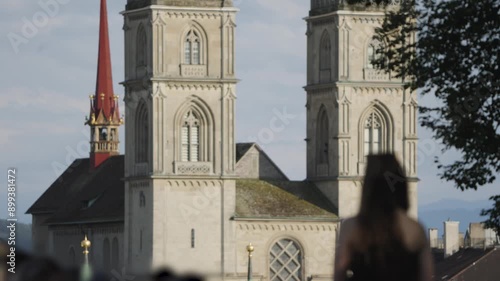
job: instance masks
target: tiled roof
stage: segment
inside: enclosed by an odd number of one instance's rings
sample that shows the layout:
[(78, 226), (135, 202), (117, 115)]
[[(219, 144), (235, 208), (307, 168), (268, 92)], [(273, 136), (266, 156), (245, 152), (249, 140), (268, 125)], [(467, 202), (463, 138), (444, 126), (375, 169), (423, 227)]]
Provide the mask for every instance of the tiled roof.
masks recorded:
[[(297, 196), (269, 182), (258, 180), (246, 180), (242, 179), (236, 181), (236, 218), (260, 218), (264, 219), (268, 218), (305, 219), (329, 219), (333, 220), (338, 218), (335, 214)], [(305, 189), (311, 187), (307, 184), (303, 185), (298, 182), (289, 185), (297, 185), (293, 188), (297, 189), (304, 188), (301, 192), (305, 194), (309, 192)], [(306, 197), (313, 198), (315, 195)]]
[(124, 183), (122, 179), (124, 175), (124, 156), (115, 156), (110, 158), (93, 171), (89, 171), (89, 166), (88, 159), (84, 159), (76, 160), (49, 188), (35, 203), (27, 212), (33, 214), (44, 212), (50, 212), (54, 214), (45, 222), (49, 224), (62, 223), (75, 223), (109, 221), (122, 221), (124, 214)]
[[(109, 158), (95, 170), (89, 171), (89, 159), (78, 159), (63, 173), (29, 209), (26, 213), (33, 214), (48, 213), (53, 215), (44, 223), (51, 224), (69, 224), (80, 223), (117, 222), (124, 221), (124, 155)], [(336, 219), (337, 210), (324, 196), (314, 184), (306, 181), (269, 181), (240, 179), (236, 181), (237, 195), (235, 217), (271, 218)], [(254, 143), (237, 144), (240, 157), (246, 153)]]
[[(89, 158), (84, 159), (77, 159), (65, 170), (61, 176), (52, 183), (49, 187), (27, 211), (28, 214), (47, 213), (54, 213), (60, 206), (61, 202), (61, 198), (65, 198), (65, 199), (73, 197), (87, 182), (92, 177), (92, 173), (89, 172)], [(99, 172), (99, 169), (95, 170)]]
[(500, 280), (500, 248), (497, 248), (490, 251), (484, 255), (478, 260), (471, 264), (465, 269), (453, 277), (457, 280), (466, 280), (483, 281), (487, 281)]
[[(494, 249), (487, 249), (465, 248), (466, 249), (461, 249), (450, 257), (444, 258), (444, 252), (441, 250), (434, 250), (435, 270), (434, 280), (448, 280), (455, 276), (486, 255)], [(478, 278), (473, 280), (479, 280)]]

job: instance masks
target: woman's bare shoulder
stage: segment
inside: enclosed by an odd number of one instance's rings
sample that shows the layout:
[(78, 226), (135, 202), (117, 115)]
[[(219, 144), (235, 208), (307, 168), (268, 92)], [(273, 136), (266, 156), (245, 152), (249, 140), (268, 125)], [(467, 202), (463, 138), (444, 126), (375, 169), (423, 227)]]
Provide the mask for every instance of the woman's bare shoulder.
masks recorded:
[(409, 249), (415, 250), (419, 250), (427, 245), (427, 239), (424, 228), (418, 221), (404, 214), (398, 216), (399, 217), (403, 233), (403, 238), (405, 242)]

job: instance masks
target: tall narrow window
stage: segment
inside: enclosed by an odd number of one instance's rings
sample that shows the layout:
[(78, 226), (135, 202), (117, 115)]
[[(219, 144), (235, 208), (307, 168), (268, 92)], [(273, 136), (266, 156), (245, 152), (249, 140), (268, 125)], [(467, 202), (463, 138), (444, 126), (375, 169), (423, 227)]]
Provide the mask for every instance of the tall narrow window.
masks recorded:
[(328, 164), (329, 144), (329, 125), (328, 116), (325, 108), (322, 107), (318, 116), (317, 127), (317, 162), (320, 164)]
[(136, 54), (137, 54), (136, 58), (137, 62), (137, 66), (145, 66), (146, 64), (146, 60), (147, 40), (146, 33), (142, 25), (140, 25), (138, 29), (137, 35), (136, 46)]
[(103, 260), (103, 265), (104, 269), (109, 270), (111, 265), (110, 248), (110, 243), (108, 238), (105, 238), (103, 244), (103, 256), (102, 254)]
[(111, 259), (111, 263), (112, 269), (118, 270), (119, 262), (119, 248), (118, 241), (117, 237), (114, 237), (112, 243)]
[(191, 248), (195, 248), (195, 229), (191, 229)]
[(382, 152), (382, 118), (377, 112), (373, 111), (369, 115), (365, 122), (364, 131), (364, 152), (365, 156), (372, 154), (376, 154)]
[(327, 82), (331, 81), (331, 62), (332, 58), (331, 49), (331, 40), (329, 35), (327, 31), (325, 31), (322, 36), (320, 44), (320, 59), (319, 63), (320, 69), (320, 82)]
[(301, 250), (297, 243), (289, 239), (282, 239), (273, 245), (270, 251), (270, 281), (298, 281), (303, 280), (302, 259), (303, 255)]
[(71, 266), (75, 266), (76, 264), (76, 256), (75, 251), (73, 246), (71, 246), (69, 252), (69, 261), (71, 265)]
[(142, 252), (143, 244), (143, 232), (144, 231), (140, 230), (140, 234), (139, 245), (139, 251)]
[(136, 155), (135, 155), (137, 163), (146, 163), (148, 159), (149, 143), (149, 135), (148, 124), (149, 126), (148, 117), (148, 112), (146, 104), (142, 100), (137, 108), (136, 117), (136, 123), (135, 132), (136, 136), (135, 151)]
[(201, 55), (200, 57), (201, 49), (201, 42), (199, 34), (194, 30), (191, 30), (187, 35), (186, 37), (184, 50), (185, 54), (184, 64), (192, 64), (197, 65), (201, 64)]
[(146, 200), (145, 195), (143, 191), (140, 192), (139, 201), (139, 206), (141, 207), (145, 207), (146, 205)]
[(188, 111), (184, 117), (181, 135), (181, 145), (182, 143), (181, 152), (181, 161), (186, 162), (198, 162), (200, 153), (199, 154), (200, 143), (199, 139), (200, 135), (199, 133), (200, 129), (200, 123), (199, 118), (195, 115), (193, 111)]

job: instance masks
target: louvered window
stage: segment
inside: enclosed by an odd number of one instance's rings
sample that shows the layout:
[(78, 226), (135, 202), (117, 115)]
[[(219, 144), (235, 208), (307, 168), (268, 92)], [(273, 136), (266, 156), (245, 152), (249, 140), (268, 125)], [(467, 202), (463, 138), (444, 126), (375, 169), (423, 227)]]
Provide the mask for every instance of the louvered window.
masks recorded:
[(201, 49), (201, 43), (200, 38), (197, 32), (193, 30), (191, 30), (187, 35), (186, 37), (184, 50), (185, 54), (184, 64), (192, 64), (197, 65), (201, 64), (201, 55), (200, 57)]
[(181, 161), (186, 162), (199, 162), (199, 149), (200, 145), (199, 138), (200, 124), (199, 120), (191, 110), (184, 117), (183, 126), (181, 130), (181, 144), (182, 142), (181, 151)]
[(364, 152), (365, 156), (372, 154), (376, 154), (382, 152), (382, 119), (376, 112), (372, 112), (366, 120), (364, 128)]

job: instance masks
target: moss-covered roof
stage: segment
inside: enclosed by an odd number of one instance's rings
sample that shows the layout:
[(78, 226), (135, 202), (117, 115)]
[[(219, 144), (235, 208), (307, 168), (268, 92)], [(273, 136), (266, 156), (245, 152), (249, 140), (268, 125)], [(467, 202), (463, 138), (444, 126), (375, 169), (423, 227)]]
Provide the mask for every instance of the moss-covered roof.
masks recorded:
[(336, 219), (337, 217), (333, 212), (328, 211), (300, 198), (269, 182), (258, 180), (236, 180), (236, 218), (290, 218), (297, 219), (301, 218), (306, 219)]

